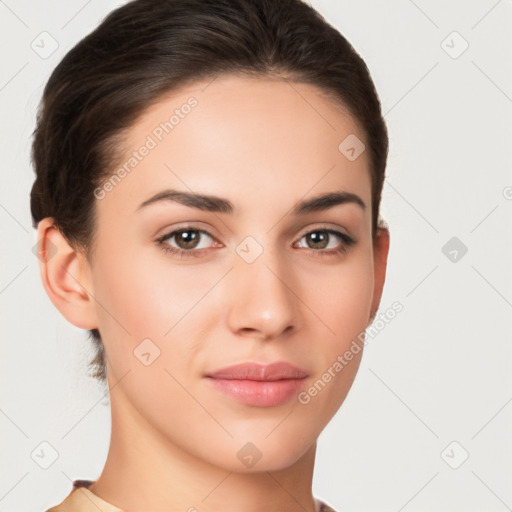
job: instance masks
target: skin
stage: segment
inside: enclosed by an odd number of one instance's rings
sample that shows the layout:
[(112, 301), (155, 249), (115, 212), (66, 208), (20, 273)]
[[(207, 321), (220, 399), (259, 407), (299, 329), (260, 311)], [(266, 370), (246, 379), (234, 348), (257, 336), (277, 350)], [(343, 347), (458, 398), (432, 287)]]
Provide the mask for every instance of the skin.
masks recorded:
[[(350, 162), (337, 148), (350, 133), (365, 141), (365, 134), (351, 116), (314, 86), (270, 79), (224, 75), (211, 82), (199, 82), (173, 92), (147, 110), (125, 134), (126, 160), (169, 115), (194, 95), (199, 104), (112, 190), (97, 202), (97, 230), (92, 261), (69, 245), (48, 217), (40, 223), (37, 235), (44, 247), (49, 239), (58, 248), (54, 257), (40, 263), (42, 282), (52, 302), (71, 323), (84, 329), (99, 328), (105, 346), (112, 415), (111, 444), (104, 470), (90, 490), (110, 503), (129, 511), (199, 510), (204, 511), (314, 511), (312, 481), (317, 438), (344, 401), (359, 367), (362, 350), (306, 405), (294, 398), (274, 408), (243, 405), (213, 388), (204, 374), (235, 363), (287, 361), (309, 371), (305, 389), (317, 381), (368, 325), (378, 309), (384, 284), (389, 242), (389, 231), (381, 228), (375, 241), (371, 237), (371, 188), (368, 151)], [(166, 188), (224, 197), (234, 203), (236, 213), (211, 213), (167, 200), (136, 210), (143, 201)], [(155, 239), (185, 225), (209, 232), (199, 240), (199, 257), (167, 254)], [(355, 193), (367, 204), (364, 210), (353, 203), (340, 204), (326, 210), (295, 217), (290, 211), (297, 201), (340, 190)], [(325, 249), (303, 235), (313, 229), (332, 228), (357, 240), (342, 253), (320, 254), (345, 243), (334, 235)], [(160, 349), (160, 356), (147, 367), (133, 354), (138, 345), (148, 337)], [(264, 249), (252, 264), (240, 257), (235, 248), (249, 235)], [(244, 466), (236, 453), (250, 441), (263, 455), (252, 467)], [(180, 248), (176, 236), (163, 242)]]

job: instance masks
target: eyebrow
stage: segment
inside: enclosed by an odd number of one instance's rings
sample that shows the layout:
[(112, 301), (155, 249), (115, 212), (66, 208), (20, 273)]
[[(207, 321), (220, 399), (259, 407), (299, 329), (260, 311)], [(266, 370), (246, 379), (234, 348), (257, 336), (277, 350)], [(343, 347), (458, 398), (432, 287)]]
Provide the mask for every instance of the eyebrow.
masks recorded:
[[(169, 189), (158, 193), (140, 204), (136, 211), (138, 211), (152, 204), (163, 201), (170, 202), (176, 202), (183, 205), (205, 211), (230, 214), (234, 213), (236, 209), (232, 202), (226, 199), (215, 196), (205, 195)], [(342, 204), (354, 204), (359, 206), (362, 210), (366, 210), (366, 205), (362, 199), (357, 195), (353, 193), (342, 191), (337, 191), (316, 196), (312, 198), (301, 200), (294, 205), (291, 212), (294, 215), (303, 215), (312, 212), (323, 211)]]

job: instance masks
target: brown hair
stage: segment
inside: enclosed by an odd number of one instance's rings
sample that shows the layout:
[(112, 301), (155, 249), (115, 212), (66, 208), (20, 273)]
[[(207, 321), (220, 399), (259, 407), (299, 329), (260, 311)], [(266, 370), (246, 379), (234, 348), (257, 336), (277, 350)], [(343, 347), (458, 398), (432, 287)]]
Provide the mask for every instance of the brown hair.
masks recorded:
[[(72, 245), (91, 258), (95, 231), (95, 189), (109, 174), (121, 156), (120, 138), (147, 108), (167, 93), (190, 82), (211, 78), (222, 73), (232, 73), (250, 76), (286, 76), (290, 81), (312, 84), (349, 111), (364, 130), (371, 163), (372, 203), (372, 232), (374, 239), (380, 224), (379, 212), (388, 151), (388, 136), (378, 97), (367, 66), (348, 41), (313, 8), (300, 0), (134, 0), (112, 11), (95, 30), (80, 41), (68, 52), (52, 73), (45, 87), (38, 113), (32, 148), (32, 159), (36, 176), (31, 192), (30, 205), (34, 228), (45, 217), (53, 218), (55, 225)], [(89, 365), (94, 371), (92, 376), (106, 383), (105, 357), (99, 330), (93, 328), (89, 333), (97, 353)]]

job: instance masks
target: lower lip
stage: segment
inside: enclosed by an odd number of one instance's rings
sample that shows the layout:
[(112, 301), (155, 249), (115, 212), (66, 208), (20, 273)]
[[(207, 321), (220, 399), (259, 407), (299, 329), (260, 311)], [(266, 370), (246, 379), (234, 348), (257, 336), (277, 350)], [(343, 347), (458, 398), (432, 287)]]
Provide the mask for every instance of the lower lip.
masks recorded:
[(248, 405), (260, 407), (270, 407), (280, 405), (288, 401), (299, 392), (306, 378), (298, 379), (286, 379), (275, 381), (264, 381), (225, 379), (210, 378), (209, 379), (216, 388), (230, 396), (239, 402)]

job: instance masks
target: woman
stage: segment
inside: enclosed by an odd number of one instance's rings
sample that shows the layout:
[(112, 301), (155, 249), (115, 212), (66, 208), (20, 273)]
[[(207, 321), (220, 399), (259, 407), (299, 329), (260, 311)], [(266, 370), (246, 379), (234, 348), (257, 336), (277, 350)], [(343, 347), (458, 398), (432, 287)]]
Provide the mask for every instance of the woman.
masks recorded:
[(377, 312), (384, 284), (390, 232), (378, 216), (389, 142), (377, 95), (367, 67), (345, 38), (308, 5), (298, 0), (135, 0), (113, 11), (98, 28), (76, 45), (55, 69), (46, 86), (34, 135), (33, 158), (36, 175), (30, 206), (39, 241), (41, 278), (49, 298), (71, 324), (89, 330), (97, 351), (93, 375), (109, 386), (112, 420), (111, 443), (105, 467), (96, 480), (76, 480), (70, 495), (50, 511), (261, 511), (329, 511), (333, 509), (311, 493), (317, 438), (342, 404), (358, 371), (365, 331)]

